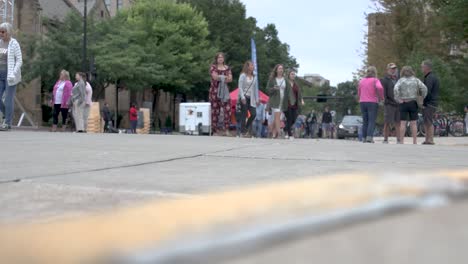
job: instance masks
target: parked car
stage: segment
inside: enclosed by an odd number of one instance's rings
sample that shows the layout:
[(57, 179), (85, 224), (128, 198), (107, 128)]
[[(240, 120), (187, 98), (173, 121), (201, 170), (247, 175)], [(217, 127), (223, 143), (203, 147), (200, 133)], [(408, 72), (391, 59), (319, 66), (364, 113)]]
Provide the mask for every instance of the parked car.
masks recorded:
[(340, 123), (338, 127), (337, 134), (338, 139), (353, 138), (357, 138), (359, 130), (362, 126), (363, 121), (361, 116), (353, 116), (347, 115), (349, 116), (344, 116), (344, 117), (341, 123)]

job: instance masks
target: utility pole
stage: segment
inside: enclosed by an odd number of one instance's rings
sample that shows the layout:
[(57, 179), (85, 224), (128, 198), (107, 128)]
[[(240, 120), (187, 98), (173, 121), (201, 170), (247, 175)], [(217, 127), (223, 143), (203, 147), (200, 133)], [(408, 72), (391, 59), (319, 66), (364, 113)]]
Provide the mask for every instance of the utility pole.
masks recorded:
[(83, 49), (82, 53), (83, 57), (82, 66), (82, 71), (85, 73), (89, 72), (87, 70), (87, 0), (84, 0), (84, 10), (83, 19), (84, 17), (83, 26)]

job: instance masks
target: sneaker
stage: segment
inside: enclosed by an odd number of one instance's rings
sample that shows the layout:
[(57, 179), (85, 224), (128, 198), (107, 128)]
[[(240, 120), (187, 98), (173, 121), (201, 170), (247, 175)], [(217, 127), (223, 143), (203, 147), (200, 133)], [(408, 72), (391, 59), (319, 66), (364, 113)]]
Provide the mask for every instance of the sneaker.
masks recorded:
[(388, 140), (384, 140), (383, 143), (384, 144), (389, 144)]
[(290, 140), (294, 140), (295, 138), (296, 137), (292, 136), (288, 139)]
[(289, 136), (287, 135), (286, 134), (285, 139), (289, 139)]
[(0, 124), (0, 131), (7, 131), (11, 130), (11, 126), (6, 124), (2, 124), (1, 126)]

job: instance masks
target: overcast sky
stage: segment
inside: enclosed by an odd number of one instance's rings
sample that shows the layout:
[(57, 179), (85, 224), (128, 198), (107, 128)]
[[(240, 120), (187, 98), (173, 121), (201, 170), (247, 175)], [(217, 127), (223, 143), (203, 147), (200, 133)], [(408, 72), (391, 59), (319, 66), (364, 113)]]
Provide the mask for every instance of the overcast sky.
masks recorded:
[(330, 80), (332, 85), (352, 79), (352, 73), (362, 65), (361, 46), (366, 29), (366, 23), (364, 14), (370, 10), (370, 0), (354, 0), (350, 1), (340, 0), (291, 0), (287, 1), (281, 0), (242, 0), (247, 9), (247, 16), (251, 16), (256, 18), (260, 27), (264, 27), (269, 23), (274, 23), (277, 27), (281, 41), (289, 44), (291, 48), (290, 52), (297, 60), (300, 65), (299, 75), (310, 73), (318, 73)]

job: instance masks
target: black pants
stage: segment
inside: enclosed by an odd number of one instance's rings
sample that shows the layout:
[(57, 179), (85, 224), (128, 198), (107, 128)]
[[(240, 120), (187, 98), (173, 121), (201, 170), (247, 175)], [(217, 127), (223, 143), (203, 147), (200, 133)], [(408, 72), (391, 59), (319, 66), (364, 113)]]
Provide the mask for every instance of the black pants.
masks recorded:
[(66, 125), (66, 121), (68, 116), (68, 113), (69, 109), (61, 108), (61, 104), (54, 104), (53, 115), (53, 125), (57, 125), (58, 123), (58, 117), (61, 112), (62, 116), (62, 126)]
[[(241, 112), (240, 116), (241, 132), (245, 133), (249, 130), (251, 131), (253, 136), (253, 134), (252, 123), (256, 116), (256, 108), (251, 106), (250, 103), (251, 103), (250, 98), (246, 97), (246, 104), (242, 104), (242, 101), (241, 104)], [(250, 112), (250, 116), (248, 120), (246, 120), (247, 118), (247, 113)]]
[(285, 129), (288, 134), (289, 137), (293, 136), (293, 132), (292, 129), (298, 116), (298, 112), (297, 108), (287, 108), (289, 109), (285, 112), (286, 120), (286, 124)]

